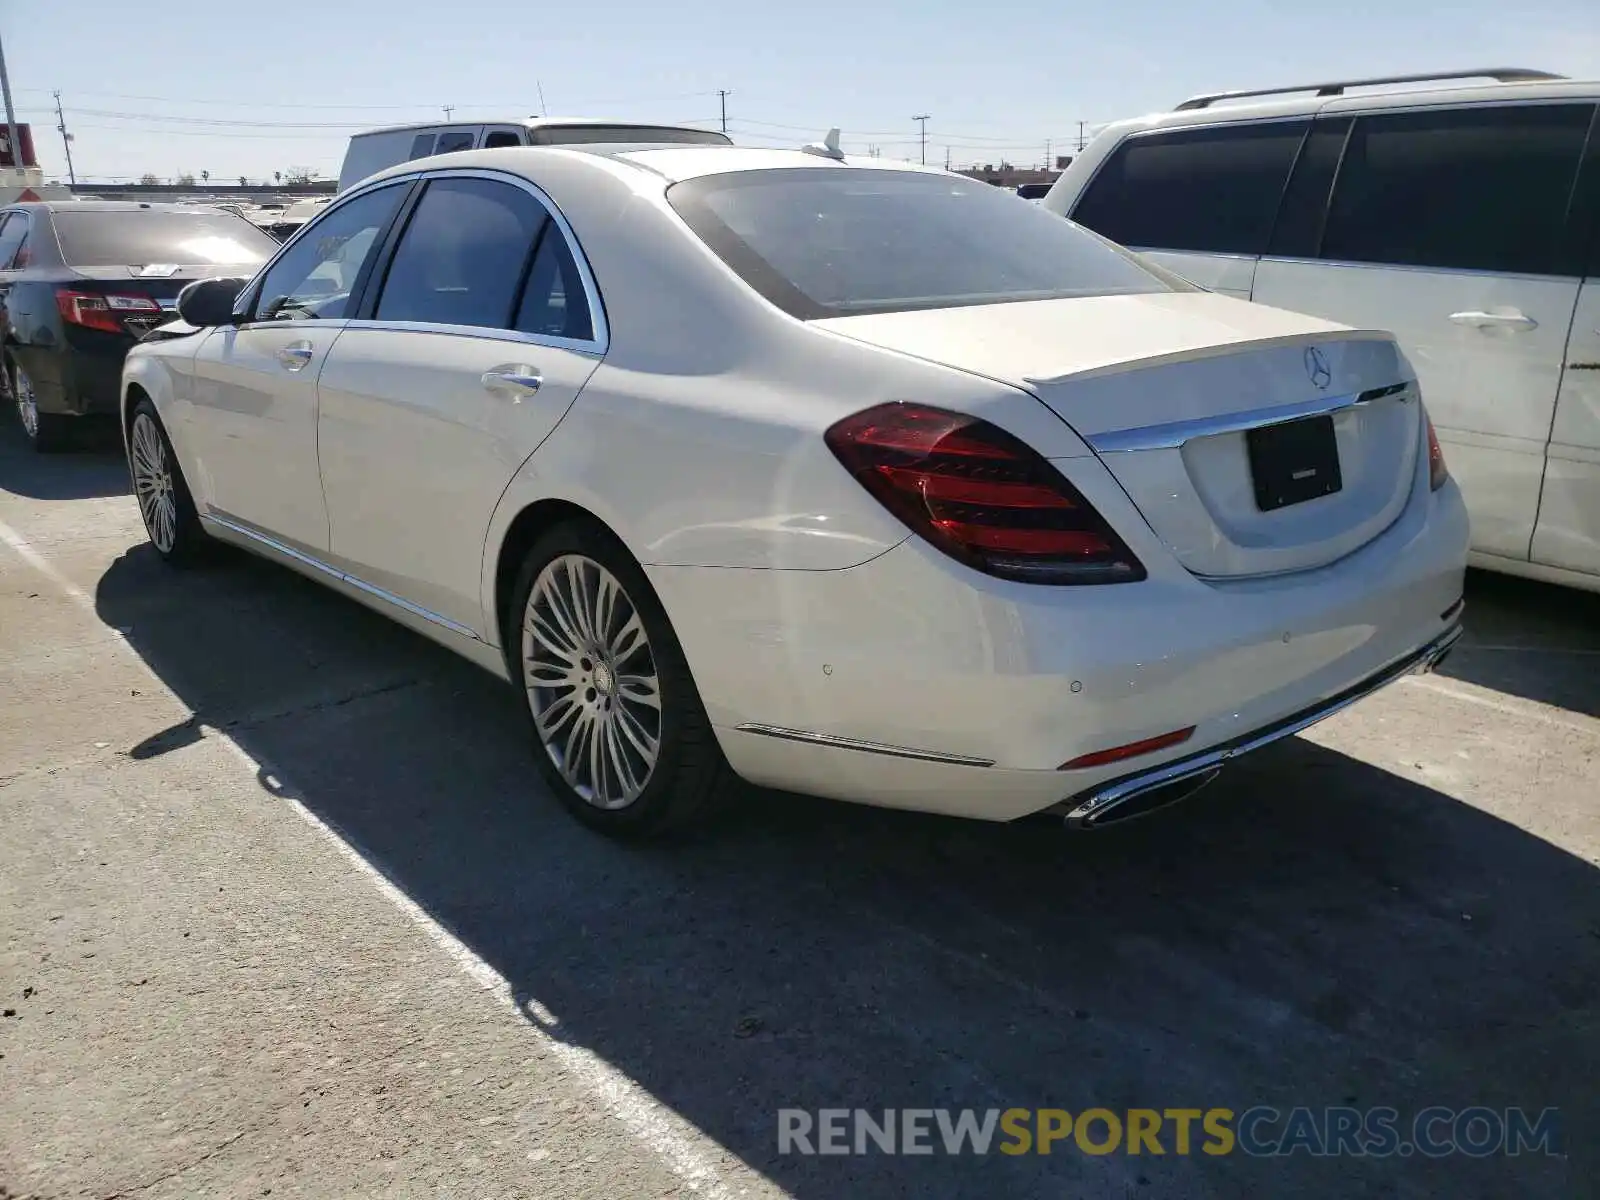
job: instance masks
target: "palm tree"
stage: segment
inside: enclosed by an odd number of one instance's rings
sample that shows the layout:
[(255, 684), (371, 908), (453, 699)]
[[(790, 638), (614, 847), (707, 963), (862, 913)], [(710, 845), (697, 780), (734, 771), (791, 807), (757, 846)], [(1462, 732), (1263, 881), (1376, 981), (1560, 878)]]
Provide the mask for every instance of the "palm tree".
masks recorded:
[(281, 183), (282, 179), (282, 171), (275, 171), (273, 177), (275, 182)]
[(209, 183), (210, 174), (208, 170), (202, 170), (201, 175), (202, 182)]

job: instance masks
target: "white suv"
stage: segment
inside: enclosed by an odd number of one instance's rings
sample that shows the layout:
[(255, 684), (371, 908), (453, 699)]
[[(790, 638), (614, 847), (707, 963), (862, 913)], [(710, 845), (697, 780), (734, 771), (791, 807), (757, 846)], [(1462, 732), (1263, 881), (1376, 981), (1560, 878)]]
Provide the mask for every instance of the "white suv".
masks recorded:
[[(1043, 203), (1209, 289), (1358, 326), (1394, 331), (1418, 372), (1445, 454), (1469, 504), (1475, 565), (1600, 591), (1600, 86), (1522, 69), (1330, 83), (1196, 97), (1169, 112), (1112, 124), (1073, 161)], [(1389, 89), (1348, 96), (1355, 87)]]

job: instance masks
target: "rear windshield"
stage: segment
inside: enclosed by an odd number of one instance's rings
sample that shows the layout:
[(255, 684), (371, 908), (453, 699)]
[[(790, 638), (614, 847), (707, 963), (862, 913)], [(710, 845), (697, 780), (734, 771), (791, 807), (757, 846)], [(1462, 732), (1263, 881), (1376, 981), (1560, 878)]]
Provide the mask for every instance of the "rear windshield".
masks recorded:
[(531, 131), (531, 142), (536, 145), (611, 143), (633, 144), (668, 144), (731, 145), (731, 139), (721, 133), (691, 129), (634, 125), (596, 126), (544, 127)]
[(262, 262), (279, 248), (275, 240), (244, 218), (225, 212), (184, 212), (141, 210), (71, 212), (57, 209), (52, 215), (65, 263), (72, 266), (145, 265), (155, 263), (184, 265), (203, 264), (251, 265)]
[(1127, 252), (1072, 223), (986, 183), (941, 174), (847, 167), (742, 172), (707, 176), (673, 185), (667, 199), (684, 220), (738, 275), (775, 304), (801, 319), (1070, 297), (1167, 292), (1180, 285), (1156, 276)]

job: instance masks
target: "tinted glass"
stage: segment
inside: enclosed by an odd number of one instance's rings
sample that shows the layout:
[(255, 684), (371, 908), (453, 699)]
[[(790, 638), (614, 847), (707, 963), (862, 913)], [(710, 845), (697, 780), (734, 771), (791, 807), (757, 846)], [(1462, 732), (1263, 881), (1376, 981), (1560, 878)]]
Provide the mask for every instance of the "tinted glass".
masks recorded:
[(0, 270), (11, 268), (12, 260), (26, 235), (28, 227), (28, 219), (20, 214), (0, 214)]
[(1288, 186), (1273, 231), (1268, 253), (1288, 257), (1315, 257), (1319, 251), (1330, 192), (1351, 123), (1349, 117), (1317, 122), (1303, 145)]
[(485, 139), (484, 148), (497, 148), (519, 146), (524, 144), (523, 139), (515, 132), (502, 130), (490, 132)]
[(428, 156), (432, 153), (435, 137), (431, 132), (416, 135), (413, 140), (408, 158), (415, 159)]
[(259, 293), (256, 319), (335, 319), (345, 317), (351, 293), (379, 238), (409, 188), (405, 183), (368, 192), (330, 210), (311, 223), (266, 274)]
[(65, 263), (75, 266), (143, 265), (155, 263), (188, 265), (203, 264), (254, 265), (266, 260), (277, 249), (277, 243), (250, 222), (234, 214), (212, 211), (179, 212), (150, 209), (106, 210), (80, 212), (57, 209), (52, 218)]
[(1257, 254), (1264, 252), (1283, 191), (1308, 123), (1294, 120), (1136, 136), (1123, 143), (1100, 168), (1072, 215), (1073, 219), (1122, 244), (1142, 248)]
[(939, 174), (848, 167), (757, 171), (707, 176), (673, 186), (666, 195), (679, 214), (745, 281), (787, 311), (802, 318), (1121, 293), (1151, 293), (1172, 290), (1124, 252), (1038, 206), (1018, 203), (1015, 195), (982, 182)]
[(1363, 117), (1355, 123), (1340, 170), (1323, 237), (1322, 257), (1337, 260), (1517, 273), (1578, 273), (1577, 263), (1561, 263), (1566, 218), (1582, 148), (1593, 111), (1593, 105), (1526, 105)]
[(518, 311), (515, 326), (518, 330), (529, 333), (587, 341), (593, 338), (592, 322), (580, 276), (570, 249), (560, 229), (551, 223), (541, 239)]
[(470, 132), (449, 132), (440, 135), (435, 150), (436, 155), (471, 149), (474, 141), (474, 134)]
[(726, 135), (708, 131), (633, 125), (610, 126), (568, 126), (546, 127), (532, 131), (532, 144), (587, 144), (592, 143), (677, 144), (727, 145), (732, 143)]
[(431, 182), (407, 225), (390, 266), (375, 314), (376, 319), (509, 328), (519, 283), (547, 215), (542, 205), (525, 191), (507, 184), (477, 178), (446, 178)]

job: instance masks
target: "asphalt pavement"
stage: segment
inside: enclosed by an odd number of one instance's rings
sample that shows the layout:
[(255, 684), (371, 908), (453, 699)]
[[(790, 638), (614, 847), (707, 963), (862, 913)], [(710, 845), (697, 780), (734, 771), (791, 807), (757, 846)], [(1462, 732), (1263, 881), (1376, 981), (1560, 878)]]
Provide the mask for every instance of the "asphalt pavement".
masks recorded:
[[(1468, 582), (1468, 638), (1439, 675), (1403, 682), (1306, 734), (1249, 759), (1188, 804), (1127, 826), (1074, 837), (1043, 821), (996, 827), (754, 792), (720, 825), (669, 845), (617, 846), (575, 825), (541, 789), (508, 687), (427, 642), (283, 569), (237, 554), (195, 573), (166, 570), (145, 543), (116, 446), (35, 458), (7, 424), (0, 447), (0, 1197), (378, 1196), (1221, 1197), (1583, 1197), (1600, 1188), (1600, 597), (1476, 574)], [(1067, 1140), (1048, 1155), (780, 1154), (779, 1109), (1248, 1108), (1559, 1108), (1563, 1154), (1422, 1157), (1085, 1153)]]

